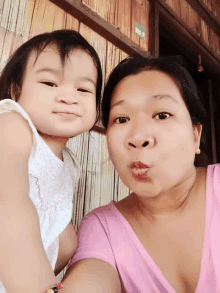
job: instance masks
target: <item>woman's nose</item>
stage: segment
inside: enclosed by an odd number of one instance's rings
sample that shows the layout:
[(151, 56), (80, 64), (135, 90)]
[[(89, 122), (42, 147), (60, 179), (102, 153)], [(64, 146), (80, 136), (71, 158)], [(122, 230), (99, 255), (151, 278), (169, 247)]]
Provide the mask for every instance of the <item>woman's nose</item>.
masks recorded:
[(126, 143), (129, 148), (149, 148), (153, 147), (155, 139), (154, 139), (152, 127), (150, 127), (149, 123), (147, 127), (146, 124), (146, 123), (139, 123), (132, 127), (132, 128), (128, 135)]
[(133, 141), (129, 141), (128, 144), (130, 146), (134, 148), (141, 147), (146, 147), (151, 143), (147, 140), (140, 140), (142, 141), (135, 140), (131, 140)]

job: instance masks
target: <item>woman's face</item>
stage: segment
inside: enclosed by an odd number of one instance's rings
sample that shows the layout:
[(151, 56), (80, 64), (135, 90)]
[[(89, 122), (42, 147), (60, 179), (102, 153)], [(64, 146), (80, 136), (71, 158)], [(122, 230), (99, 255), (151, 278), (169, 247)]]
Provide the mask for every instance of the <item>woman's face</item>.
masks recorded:
[(199, 148), (200, 137), (202, 128), (201, 125), (194, 127), (191, 121), (190, 115), (182, 97), (180, 90), (177, 84), (169, 75), (159, 71), (154, 70), (152, 71), (145, 71), (138, 74), (129, 76), (123, 79), (116, 87), (112, 96), (107, 134), (107, 139), (110, 157), (120, 177), (126, 186), (140, 196), (153, 197), (168, 191), (183, 183), (188, 179), (194, 169), (194, 162), (195, 154)]

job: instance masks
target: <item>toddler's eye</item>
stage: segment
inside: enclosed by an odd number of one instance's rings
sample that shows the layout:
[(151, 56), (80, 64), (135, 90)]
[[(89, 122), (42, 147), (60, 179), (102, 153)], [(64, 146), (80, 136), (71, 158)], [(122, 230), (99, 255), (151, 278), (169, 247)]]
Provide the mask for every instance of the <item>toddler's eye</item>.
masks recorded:
[(119, 124), (122, 124), (127, 122), (128, 120), (129, 122), (129, 119), (125, 117), (121, 117), (117, 118), (113, 121)]
[(80, 89), (82, 88), (78, 89), (78, 91), (83, 92), (91, 93), (92, 92), (86, 89)]
[(154, 117), (158, 120), (163, 120), (170, 117), (172, 115), (170, 114), (165, 112), (161, 112), (159, 113)]
[(55, 83), (51, 82), (41, 82), (44, 84), (51, 87), (57, 87), (57, 85)]

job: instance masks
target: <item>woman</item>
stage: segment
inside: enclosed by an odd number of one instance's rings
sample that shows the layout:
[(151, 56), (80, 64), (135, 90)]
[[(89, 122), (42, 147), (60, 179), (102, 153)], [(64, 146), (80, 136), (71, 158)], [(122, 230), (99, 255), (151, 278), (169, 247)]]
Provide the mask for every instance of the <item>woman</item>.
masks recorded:
[(214, 165), (202, 168), (194, 167), (195, 155), (199, 154), (202, 126), (205, 120), (205, 112), (199, 99), (196, 86), (191, 76), (180, 62), (175, 57), (147, 58), (126, 58), (112, 72), (105, 88), (102, 107), (103, 113), (103, 124), (107, 130), (107, 139), (110, 157), (121, 179), (132, 192), (129, 196), (118, 202), (113, 202), (103, 207), (98, 208), (86, 215), (80, 226), (78, 234), (78, 249), (70, 263), (70, 267), (64, 279), (64, 292), (132, 292), (185, 293), (220, 292), (220, 262), (218, 228), (220, 221), (220, 184), (220, 165)]

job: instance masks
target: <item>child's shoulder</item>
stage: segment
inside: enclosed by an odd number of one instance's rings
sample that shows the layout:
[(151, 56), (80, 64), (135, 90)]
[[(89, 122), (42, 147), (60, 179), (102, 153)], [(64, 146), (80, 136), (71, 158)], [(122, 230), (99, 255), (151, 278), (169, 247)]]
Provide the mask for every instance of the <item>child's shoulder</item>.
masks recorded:
[(27, 120), (18, 113), (14, 112), (5, 112), (0, 114), (0, 139), (2, 147), (8, 147), (22, 151), (30, 151), (32, 146), (32, 138), (33, 136), (32, 131), (29, 125)]

